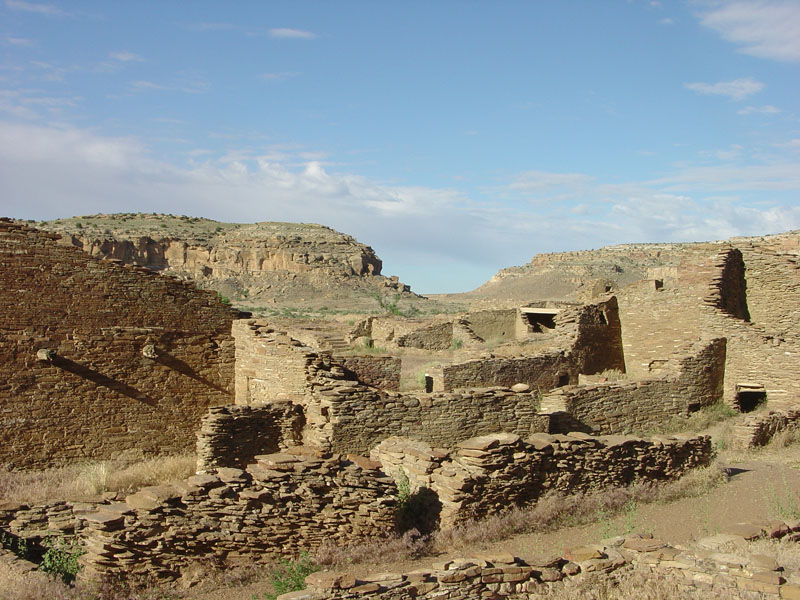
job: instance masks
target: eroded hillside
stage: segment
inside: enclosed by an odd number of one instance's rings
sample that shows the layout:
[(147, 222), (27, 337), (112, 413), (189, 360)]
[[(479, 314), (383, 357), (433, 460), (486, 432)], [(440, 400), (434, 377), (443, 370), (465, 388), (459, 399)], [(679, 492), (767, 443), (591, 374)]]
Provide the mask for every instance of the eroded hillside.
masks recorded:
[(62, 243), (73, 245), (96, 257), (114, 259), (195, 281), (200, 287), (215, 289), (238, 304), (255, 306), (289, 302), (294, 305), (335, 304), (338, 299), (368, 300), (376, 294), (408, 293), (411, 289), (394, 277), (388, 278), (381, 274), (382, 262), (373, 249), (350, 236), (321, 225), (301, 223), (264, 222), (251, 224), (229, 223), (193, 217), (157, 214), (124, 213), (86, 216), (37, 223), (36, 227), (62, 235)]

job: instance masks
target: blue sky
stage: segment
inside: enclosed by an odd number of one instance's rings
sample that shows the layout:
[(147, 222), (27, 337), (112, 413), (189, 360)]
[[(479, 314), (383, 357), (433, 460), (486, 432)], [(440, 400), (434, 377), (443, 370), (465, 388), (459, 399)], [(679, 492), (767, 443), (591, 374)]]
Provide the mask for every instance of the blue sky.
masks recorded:
[(384, 273), (397, 275), (419, 292), (464, 291), (478, 286), (502, 267), (526, 263), (533, 254), (631, 242), (696, 241), (800, 229), (800, 0), (655, 2), (635, 0), (574, 1), (236, 2), (75, 2), (0, 0), (0, 215), (37, 220), (103, 212), (153, 211), (235, 221), (300, 221), (326, 224), (373, 246), (384, 261)]

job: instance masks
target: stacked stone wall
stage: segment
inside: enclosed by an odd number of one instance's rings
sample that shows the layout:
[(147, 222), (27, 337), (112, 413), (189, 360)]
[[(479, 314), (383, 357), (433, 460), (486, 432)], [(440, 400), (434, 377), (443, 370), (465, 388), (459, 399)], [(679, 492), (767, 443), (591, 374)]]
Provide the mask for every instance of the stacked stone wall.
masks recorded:
[(193, 446), (195, 428), (210, 406), (230, 403), (233, 396), (234, 349), (230, 323), (241, 314), (225, 306), (213, 292), (198, 291), (193, 285), (157, 275), (146, 269), (93, 259), (79, 250), (58, 244), (57, 237), (5, 221), (0, 221), (0, 281), (4, 290), (0, 303), (0, 462), (19, 468), (45, 467), (57, 462), (109, 458), (125, 452), (135, 456), (185, 451)]
[(318, 387), (316, 391), (320, 409), (328, 416), (330, 427), (325, 447), (337, 452), (367, 453), (375, 444), (388, 437), (399, 435), (412, 437), (436, 446), (446, 446), (474, 436), (499, 431), (509, 431), (526, 436), (532, 431), (545, 431), (548, 420), (537, 414), (539, 402), (538, 394), (529, 392), (516, 393), (506, 388), (487, 388), (464, 390), (458, 393), (408, 394), (383, 393), (360, 385), (345, 385), (332, 381), (330, 385)]
[(516, 309), (506, 309), (502, 310), (486, 310), (470, 312), (464, 317), (473, 333), (485, 341), (492, 341), (514, 339), (518, 336), (518, 331), (519, 311)]
[(545, 392), (567, 384), (575, 384), (578, 380), (578, 374), (592, 374), (608, 370), (626, 371), (617, 301), (613, 296), (599, 299), (585, 305), (566, 307), (554, 317), (556, 327), (553, 332), (534, 337), (540, 346), (547, 345), (552, 349), (537, 352), (533, 355), (511, 358), (483, 358), (442, 367), (441, 388), (448, 391), (464, 388), (487, 386), (512, 386), (517, 383), (524, 383), (537, 390)]
[(453, 322), (446, 322), (425, 327), (406, 334), (396, 338), (395, 343), (400, 347), (406, 347), (437, 351), (449, 349), (453, 344)]
[(302, 407), (287, 401), (277, 401), (270, 404), (254, 406), (234, 405), (212, 408), (202, 420), (197, 435), (197, 472), (206, 473), (218, 467), (242, 468), (254, 461), (256, 456), (278, 452), (301, 443), (305, 419)]
[(564, 351), (553, 351), (528, 357), (509, 358), (501, 357), (476, 359), (461, 363), (443, 366), (441, 370), (442, 374), (442, 387), (446, 391), (484, 386), (500, 386), (509, 387), (519, 383), (527, 384), (531, 389), (545, 391), (551, 390), (559, 386), (559, 382), (565, 377), (567, 383), (577, 381), (579, 370), (573, 362), (565, 356)]
[(611, 382), (577, 386), (553, 391), (543, 399), (542, 411), (552, 413), (551, 431), (569, 431), (576, 430), (598, 434), (614, 434), (646, 431), (662, 424), (675, 416), (685, 416), (699, 409), (723, 401), (723, 383), (726, 349), (726, 339), (722, 338), (706, 342), (698, 342), (688, 350), (688, 356), (673, 361), (678, 365), (673, 369), (668, 363), (662, 368), (669, 373), (661, 377), (636, 381)]
[(269, 454), (260, 456), (246, 469), (219, 468), (216, 475), (196, 475), (179, 484), (149, 487), (127, 497), (125, 502), (106, 505), (87, 517), (87, 525), (82, 535), (87, 552), (80, 558), (84, 568), (82, 576), (91, 579), (141, 575), (170, 579), (176, 578), (190, 564), (198, 559), (226, 561), (230, 563), (264, 563), (279, 557), (292, 557), (303, 551), (313, 551), (332, 537), (343, 543), (386, 535), (393, 530), (397, 488), (392, 479), (381, 472), (378, 465), (361, 457), (346, 458), (336, 455)]
[(494, 434), (472, 438), (459, 443), (457, 449), (447, 454), (415, 441), (390, 439), (374, 448), (370, 457), (382, 463), (386, 472), (397, 475), (402, 469), (414, 490), (424, 488), (434, 493), (441, 506), (440, 522), (443, 529), (469, 520), (503, 512), (514, 506), (524, 506), (535, 502), (546, 493), (572, 494), (628, 485), (636, 481), (665, 481), (677, 479), (691, 469), (709, 464), (713, 455), (710, 436), (662, 436), (650, 440), (626, 436), (594, 437), (575, 432), (567, 435), (534, 434), (525, 440), (514, 434)]
[(278, 400), (288, 400), (301, 402), (310, 390), (309, 377), (310, 366), (317, 354), (284, 333), (260, 336), (258, 332), (271, 333), (275, 331), (265, 324), (255, 327), (252, 320), (241, 320), (233, 323), (232, 332), (235, 339), (236, 354), (235, 375), (235, 393), (236, 403), (245, 405), (266, 403)]
[(800, 250), (796, 249), (792, 253), (764, 248), (741, 246), (746, 266), (745, 274), (748, 284), (748, 304), (752, 320), (766, 329), (769, 333), (797, 340), (800, 336), (798, 325), (800, 321), (800, 299), (797, 291), (800, 287)]
[(398, 391), (400, 387), (401, 366), (402, 362), (400, 358), (389, 356), (361, 355), (337, 355), (333, 359), (356, 379), (370, 386), (385, 390)]

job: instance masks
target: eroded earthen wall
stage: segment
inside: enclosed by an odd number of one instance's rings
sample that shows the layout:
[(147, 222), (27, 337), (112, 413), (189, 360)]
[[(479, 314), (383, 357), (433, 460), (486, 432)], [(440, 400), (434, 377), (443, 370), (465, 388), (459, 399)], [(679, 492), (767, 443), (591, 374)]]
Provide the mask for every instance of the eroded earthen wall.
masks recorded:
[(232, 321), (240, 314), (221, 303), (214, 292), (198, 291), (193, 285), (160, 276), (148, 270), (94, 259), (77, 249), (58, 244), (55, 236), (0, 220), (0, 328), (0, 463), (20, 468), (49, 466), (58, 462), (106, 458), (126, 453), (136, 456), (186, 451), (194, 446), (194, 431), (210, 406), (230, 403), (233, 398), (234, 346), (230, 331)]

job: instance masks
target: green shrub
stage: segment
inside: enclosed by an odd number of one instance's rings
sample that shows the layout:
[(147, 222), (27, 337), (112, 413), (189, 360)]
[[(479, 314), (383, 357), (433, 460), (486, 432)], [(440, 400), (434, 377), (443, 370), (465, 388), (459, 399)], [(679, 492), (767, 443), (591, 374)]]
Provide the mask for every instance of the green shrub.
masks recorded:
[(29, 559), (31, 553), (26, 539), (4, 532), (0, 532), (0, 548), (2, 548), (10, 551), (22, 559)]
[(68, 542), (64, 537), (52, 538), (45, 539), (42, 544), (47, 548), (38, 569), (55, 577), (60, 577), (65, 584), (73, 582), (82, 567), (77, 560), (84, 553), (84, 549), (78, 540), (74, 538)]
[(297, 560), (282, 560), (279, 565), (273, 568), (270, 574), (270, 582), (273, 589), (271, 593), (265, 592), (262, 597), (266, 600), (274, 600), (279, 596), (286, 593), (305, 589), (305, 578), (310, 574), (320, 569), (312, 562), (307, 553), (303, 552)]

